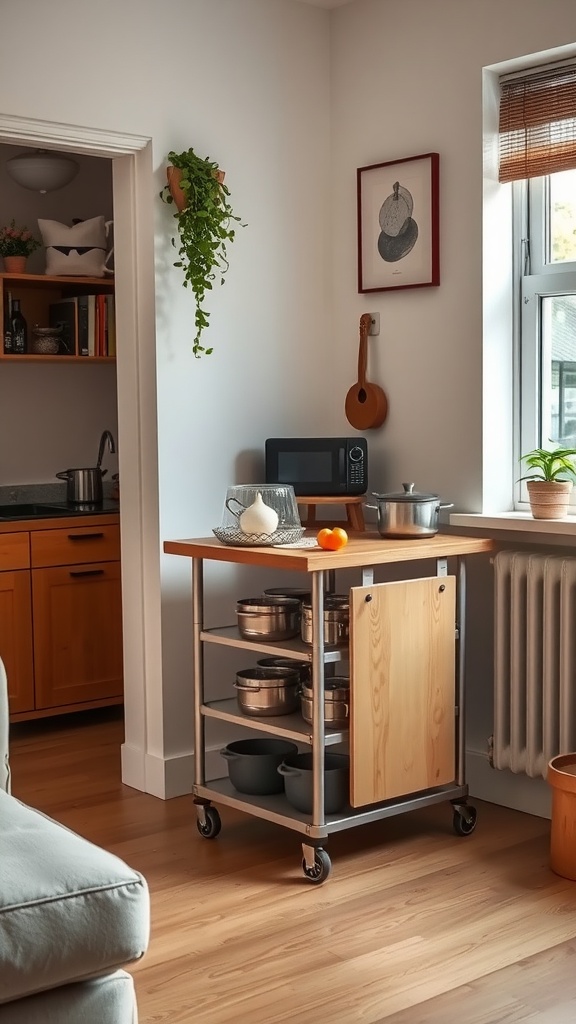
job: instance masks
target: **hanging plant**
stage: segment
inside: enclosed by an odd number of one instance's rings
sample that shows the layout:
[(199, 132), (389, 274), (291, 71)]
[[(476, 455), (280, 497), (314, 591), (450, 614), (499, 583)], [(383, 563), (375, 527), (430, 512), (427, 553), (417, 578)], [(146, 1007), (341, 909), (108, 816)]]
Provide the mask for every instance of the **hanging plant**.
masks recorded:
[(209, 314), (204, 307), (206, 292), (212, 290), (214, 281), (219, 280), (222, 285), (228, 268), (227, 244), (235, 240), (234, 222), (240, 223), (240, 218), (235, 215), (229, 201), (230, 192), (224, 182), (224, 172), (219, 169), (218, 164), (207, 157), (202, 160), (192, 148), (181, 153), (168, 153), (167, 184), (159, 194), (164, 203), (177, 205), (175, 216), (179, 238), (172, 237), (172, 244), (178, 251), (179, 259), (173, 264), (184, 271), (184, 286), (190, 286), (195, 295), (195, 334), (193, 342), (193, 352), (196, 358), (213, 353), (212, 347), (205, 348), (201, 342), (202, 333), (208, 326)]

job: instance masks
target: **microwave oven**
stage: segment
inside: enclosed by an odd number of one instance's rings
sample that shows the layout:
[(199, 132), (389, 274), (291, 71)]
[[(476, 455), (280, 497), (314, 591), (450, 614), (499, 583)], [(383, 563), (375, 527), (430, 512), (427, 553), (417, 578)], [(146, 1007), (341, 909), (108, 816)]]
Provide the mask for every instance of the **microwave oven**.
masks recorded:
[(349, 496), (365, 494), (367, 488), (368, 474), (368, 463), (367, 440), (362, 437), (324, 437), (316, 438), (299, 437), (295, 438), (268, 438), (265, 443), (265, 474), (267, 483), (292, 485), (297, 496)]

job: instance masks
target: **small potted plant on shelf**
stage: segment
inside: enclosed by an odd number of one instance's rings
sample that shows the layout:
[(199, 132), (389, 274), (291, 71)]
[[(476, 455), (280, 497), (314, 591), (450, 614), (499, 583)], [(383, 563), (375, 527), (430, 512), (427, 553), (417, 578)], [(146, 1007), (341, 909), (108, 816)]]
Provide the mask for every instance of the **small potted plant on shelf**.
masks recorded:
[(34, 238), (26, 226), (17, 227), (13, 218), (9, 225), (0, 228), (0, 254), (3, 258), (5, 272), (10, 273), (24, 273), (28, 257), (37, 249), (41, 247), (41, 242)]
[(212, 289), (214, 280), (219, 276), (221, 285), (228, 269), (227, 244), (235, 239), (234, 222), (240, 223), (240, 218), (235, 215), (229, 201), (230, 192), (224, 182), (224, 173), (215, 161), (199, 157), (192, 148), (181, 153), (172, 151), (168, 154), (167, 185), (160, 191), (160, 198), (165, 202), (176, 206), (175, 216), (179, 238), (172, 237), (172, 243), (177, 250), (179, 258), (173, 265), (184, 270), (184, 286), (191, 286), (196, 303), (193, 353), (198, 359), (202, 353), (209, 355), (214, 350), (201, 345), (201, 335), (208, 325), (209, 314), (204, 307), (205, 293)]
[(520, 480), (526, 480), (532, 516), (537, 519), (562, 519), (567, 513), (576, 470), (573, 459), (576, 454), (576, 449), (558, 447), (551, 450), (538, 448), (522, 456), (520, 461), (525, 463), (530, 472), (521, 477)]

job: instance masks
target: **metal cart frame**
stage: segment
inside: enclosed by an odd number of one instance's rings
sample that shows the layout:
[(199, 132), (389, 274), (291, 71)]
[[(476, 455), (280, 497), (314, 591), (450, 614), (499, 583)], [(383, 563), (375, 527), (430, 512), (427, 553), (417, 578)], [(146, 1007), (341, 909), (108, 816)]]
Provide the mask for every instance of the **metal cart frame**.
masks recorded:
[[(465, 653), (466, 555), (491, 550), (492, 542), (484, 538), (468, 538), (450, 534), (425, 541), (399, 541), (351, 540), (345, 557), (322, 551), (320, 559), (316, 551), (229, 547), (208, 539), (164, 542), (165, 552), (189, 556), (192, 561), (192, 605), (194, 696), (194, 796), (198, 830), (205, 838), (216, 838), (222, 825), (214, 802), (272, 821), (302, 834), (302, 867), (305, 877), (316, 883), (326, 881), (332, 866), (323, 844), (332, 833), (443, 801), (452, 802), (454, 830), (460, 835), (469, 835), (476, 826), (476, 809), (467, 802), (468, 790), (465, 780)], [(363, 587), (374, 583), (374, 565), (417, 559), (436, 561), (436, 571), (429, 576), (447, 576), (449, 556), (456, 562), (456, 732), (454, 778), (453, 783), (338, 814), (325, 815), (323, 754), (327, 746), (345, 741), (348, 731), (324, 730), (324, 666), (343, 659), (342, 649), (324, 646), (324, 595), (335, 590), (336, 568), (361, 568)], [(313, 642), (310, 646), (297, 639), (279, 642), (244, 640), (235, 627), (204, 629), (204, 561), (210, 559), (307, 571), (311, 576)], [(209, 716), (312, 747), (313, 809), (310, 816), (293, 809), (284, 796), (251, 796), (237, 793), (227, 777), (206, 782), (205, 722)], [(312, 663), (313, 719), (311, 728), (298, 714), (266, 718), (247, 718), (238, 711), (235, 699), (206, 702), (204, 687), (204, 648), (210, 643), (283, 656)]]

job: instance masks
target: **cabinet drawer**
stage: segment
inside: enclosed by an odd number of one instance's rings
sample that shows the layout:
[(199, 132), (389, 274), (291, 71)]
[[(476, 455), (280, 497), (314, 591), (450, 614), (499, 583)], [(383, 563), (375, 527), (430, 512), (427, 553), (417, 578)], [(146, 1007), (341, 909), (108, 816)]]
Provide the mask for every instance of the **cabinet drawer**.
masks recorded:
[(91, 562), (112, 561), (120, 559), (120, 533), (119, 526), (107, 526), (79, 527), (31, 532), (31, 565), (35, 568)]
[(30, 557), (29, 534), (27, 531), (22, 533), (10, 533), (0, 534), (0, 571), (11, 571), (15, 570), (26, 569), (30, 567)]

